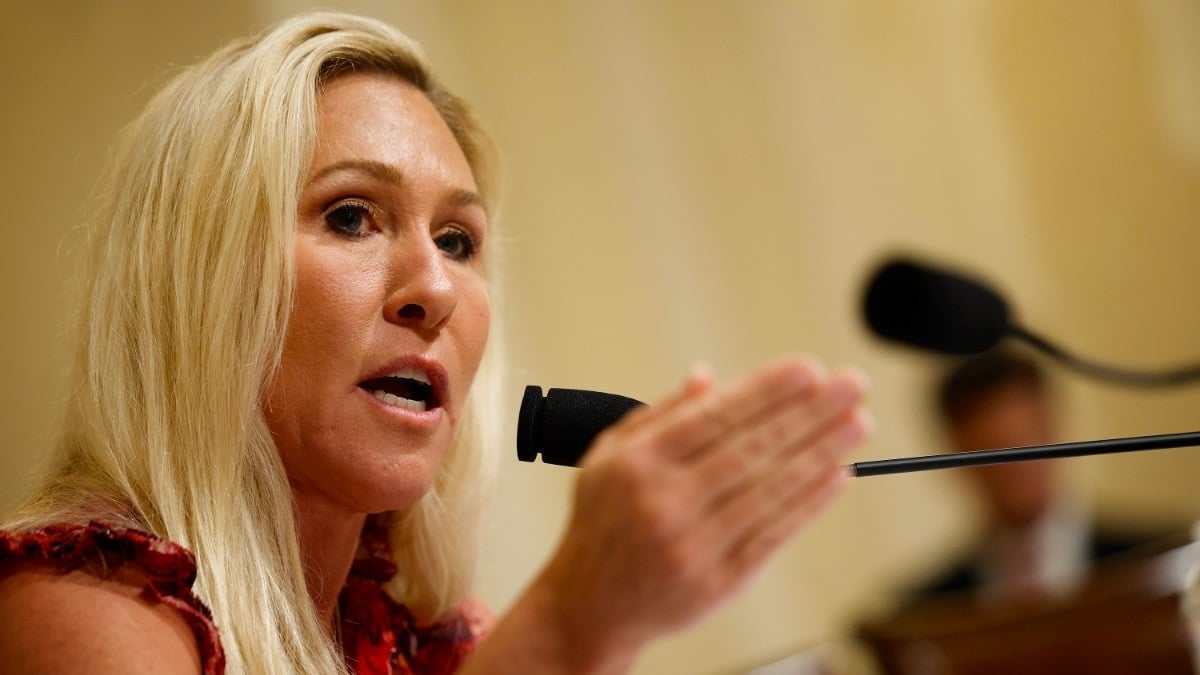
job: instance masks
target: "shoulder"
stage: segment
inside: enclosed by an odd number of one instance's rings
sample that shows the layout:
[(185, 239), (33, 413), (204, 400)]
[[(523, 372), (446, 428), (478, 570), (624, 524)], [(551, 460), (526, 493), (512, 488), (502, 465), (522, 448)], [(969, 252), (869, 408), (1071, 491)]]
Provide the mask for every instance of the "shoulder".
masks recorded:
[(201, 655), (191, 627), (179, 612), (144, 592), (144, 575), (135, 570), (122, 569), (105, 580), (80, 570), (61, 573), (49, 565), (9, 561), (0, 572), (0, 662), (17, 672), (46, 673), (200, 673)]
[(24, 663), (18, 672), (54, 673), (93, 672), (224, 672), (224, 653), (210, 611), (192, 591), (196, 571), (195, 558), (185, 547), (143, 531), (94, 521), (86, 525), (59, 523), (28, 531), (0, 531), (0, 663)]

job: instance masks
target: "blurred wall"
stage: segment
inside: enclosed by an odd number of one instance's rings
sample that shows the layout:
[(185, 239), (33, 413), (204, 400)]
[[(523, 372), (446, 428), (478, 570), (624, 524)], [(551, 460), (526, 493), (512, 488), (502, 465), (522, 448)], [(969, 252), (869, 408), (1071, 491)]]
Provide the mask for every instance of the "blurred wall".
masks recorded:
[[(871, 375), (879, 432), (860, 459), (925, 453), (941, 443), (927, 419), (928, 386), (937, 361), (880, 345), (863, 334), (855, 307), (863, 276), (886, 251), (905, 250), (973, 269), (1005, 288), (1027, 323), (1090, 355), (1148, 367), (1200, 358), (1199, 274), (1193, 261), (1200, 246), (1200, 6), (1191, 0), (868, 0), (712, 2), (360, 2), (320, 3), (389, 20), (424, 44), (447, 81), (476, 105), (503, 148), (508, 186), (502, 225), (508, 263), (502, 292), (511, 350), (513, 408), (524, 383), (609, 390), (649, 399), (672, 387), (695, 361), (706, 361), (727, 377), (784, 352), (813, 352), (835, 363), (858, 363)], [(61, 326), (70, 310), (62, 291), (73, 227), (86, 219), (85, 197), (111, 139), (170, 72), (226, 42), (317, 3), (289, 0), (201, 3), (6, 3), (0, 79), (0, 204), (7, 205), (0, 271), (0, 368), (9, 379), (0, 392), (0, 505), (11, 503), (53, 436), (64, 383)], [(746, 594), (696, 629), (655, 646), (638, 665), (644, 673), (725, 673), (842, 634), (855, 616), (886, 606), (888, 594), (969, 537), (974, 511), (951, 474), (866, 478), (772, 563)], [(551, 552), (570, 503), (571, 471), (506, 461), (480, 585), (483, 597), (502, 610)], [(1107, 518), (1131, 524), (1185, 524), (1200, 515), (1200, 452), (1183, 450), (1069, 461), (1073, 488)], [(1200, 388), (1150, 393), (1117, 389), (1063, 374), (1070, 438), (1200, 429)]]

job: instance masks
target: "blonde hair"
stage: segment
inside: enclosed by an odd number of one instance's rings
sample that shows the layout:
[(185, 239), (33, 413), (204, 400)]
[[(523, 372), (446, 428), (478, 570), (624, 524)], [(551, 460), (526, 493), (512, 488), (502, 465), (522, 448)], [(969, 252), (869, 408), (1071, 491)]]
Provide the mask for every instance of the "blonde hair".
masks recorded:
[[(491, 143), (464, 103), (441, 87), (416, 43), (380, 21), (323, 11), (290, 19), (259, 36), (235, 42), (174, 77), (121, 136), (97, 195), (77, 318), (77, 352), (60, 448), (52, 468), (23, 505), (4, 522), (7, 529), (30, 529), (58, 521), (84, 522), (96, 516), (143, 529), (192, 549), (199, 565), (196, 591), (214, 612), (231, 673), (338, 672), (344, 669), (341, 655), (323, 630), (305, 586), (289, 484), (261, 410), (265, 390), (278, 367), (294, 293), (293, 232), (300, 189), (314, 153), (321, 83), (353, 70), (394, 74), (421, 89), (438, 109), (464, 150), (489, 213), (494, 211), (497, 187)], [(459, 433), (429, 493), (411, 510), (386, 515), (399, 572), (387, 590), (421, 616), (436, 617), (462, 601), (474, 573), (478, 523), (492, 480), (500, 378), (494, 338), (477, 376)]]

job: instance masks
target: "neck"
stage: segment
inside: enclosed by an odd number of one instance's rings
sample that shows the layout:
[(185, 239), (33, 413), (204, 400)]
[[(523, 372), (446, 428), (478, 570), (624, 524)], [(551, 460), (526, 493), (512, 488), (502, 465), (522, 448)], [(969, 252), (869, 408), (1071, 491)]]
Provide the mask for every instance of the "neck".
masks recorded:
[(335, 613), (339, 593), (344, 585), (355, 556), (366, 514), (350, 512), (343, 507), (332, 504), (318, 496), (294, 491), (294, 504), (299, 541), (307, 588), (323, 625), (333, 634)]

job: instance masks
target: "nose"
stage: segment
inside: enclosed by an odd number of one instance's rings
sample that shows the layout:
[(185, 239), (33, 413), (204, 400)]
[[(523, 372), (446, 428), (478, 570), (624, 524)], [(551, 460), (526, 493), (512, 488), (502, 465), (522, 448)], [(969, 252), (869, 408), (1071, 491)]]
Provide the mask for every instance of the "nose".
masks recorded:
[(436, 247), (430, 242), (416, 251), (410, 250), (408, 254), (395, 257), (393, 280), (394, 286), (383, 308), (385, 317), (390, 322), (422, 332), (436, 331), (443, 327), (452, 315), (458, 303), (458, 290), (447, 268), (447, 261)]

